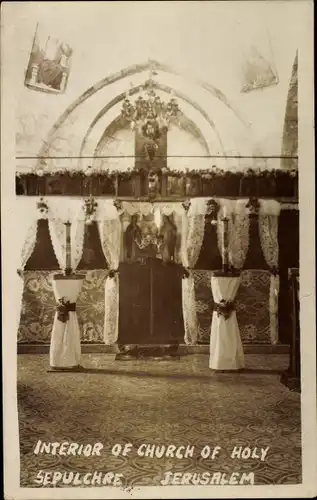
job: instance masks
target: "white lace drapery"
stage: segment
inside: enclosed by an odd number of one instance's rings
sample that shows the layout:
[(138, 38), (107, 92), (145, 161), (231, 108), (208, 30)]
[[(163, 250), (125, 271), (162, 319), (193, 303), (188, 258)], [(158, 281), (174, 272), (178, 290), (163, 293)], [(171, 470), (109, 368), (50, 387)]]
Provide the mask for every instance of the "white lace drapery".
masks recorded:
[(37, 234), (38, 224), (38, 219), (42, 218), (46, 218), (46, 214), (42, 214), (37, 210), (36, 203), (31, 205), (25, 206), (26, 214), (19, 213), (19, 220), (18, 224), (19, 230), (19, 238), (21, 246), (20, 261), (19, 269), (23, 271), (28, 260), (31, 256), (35, 247)]
[(270, 291), (269, 303), (270, 317), (270, 332), (271, 342), (275, 345), (278, 341), (278, 306), (279, 284), (279, 277), (277, 273), (279, 252), (278, 235), (278, 227), (280, 211), (280, 204), (274, 200), (260, 200), (259, 223), (259, 233), (262, 251), (267, 264), (271, 268)]
[(184, 323), (185, 337), (184, 339), (186, 344), (196, 344), (198, 336), (198, 327), (194, 281), (192, 271), (198, 259), (204, 237), (204, 233), (206, 206), (206, 200), (191, 200), (191, 204), (187, 214), (184, 210), (182, 221), (181, 246), (181, 255), (182, 265), (188, 270), (188, 276), (184, 276), (182, 280), (182, 302)]
[(66, 267), (66, 228), (63, 220), (57, 217), (57, 214), (52, 214), (48, 221), (49, 232), (52, 245), (59, 267), (63, 272)]
[(19, 274), (15, 271), (23, 271), (28, 260), (32, 254), (35, 246), (36, 240), (39, 214), (34, 199), (19, 198), (16, 202), (14, 209), (13, 220), (13, 226), (18, 228), (15, 232), (14, 247), (10, 256), (15, 259), (14, 274), (12, 277), (12, 283), (14, 286), (14, 307), (12, 308), (16, 321), (16, 333), (19, 328), (22, 305), (24, 286), (24, 281), (23, 274)]
[(280, 211), (280, 205), (278, 202), (271, 200), (260, 200), (259, 221), (259, 232), (261, 245), (265, 260), (271, 269), (278, 267), (278, 257), (279, 253), (278, 238), (278, 226)]
[(229, 264), (237, 269), (242, 269), (246, 258), (249, 246), (249, 215), (247, 207), (246, 209), (247, 200), (235, 200), (221, 199), (217, 201), (220, 203), (221, 207), (218, 213), (218, 223), (217, 227), (218, 245), (221, 255), (223, 254), (223, 223), (221, 220), (225, 214), (228, 219), (228, 250)]
[(71, 222), (72, 222), (71, 229), (71, 263), (72, 271), (76, 270), (79, 264), (83, 254), (84, 245), (85, 227), (85, 220), (84, 207), (81, 201), (80, 205), (74, 204), (72, 213), (72, 217)]
[(119, 313), (119, 276), (118, 272), (121, 246), (122, 229), (119, 211), (112, 204), (105, 203), (99, 207), (96, 215), (101, 244), (106, 260), (110, 269), (109, 275), (107, 276), (105, 286), (105, 306), (104, 329), (104, 340), (105, 344), (110, 345), (116, 343), (118, 339)]

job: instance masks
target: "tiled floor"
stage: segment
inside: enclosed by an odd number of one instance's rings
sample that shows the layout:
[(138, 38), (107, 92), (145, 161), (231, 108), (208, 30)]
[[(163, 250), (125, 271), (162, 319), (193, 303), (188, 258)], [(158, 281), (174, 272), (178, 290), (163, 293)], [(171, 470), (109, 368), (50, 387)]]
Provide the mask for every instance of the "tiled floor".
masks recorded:
[[(121, 472), (124, 476), (126, 487), (159, 485), (166, 471), (183, 472), (254, 471), (256, 484), (293, 484), (301, 481), (300, 395), (289, 391), (279, 382), (280, 372), (288, 366), (288, 356), (281, 354), (246, 354), (246, 373), (215, 373), (208, 369), (208, 355), (198, 354), (185, 356), (179, 361), (114, 361), (114, 354), (83, 354), (82, 363), (88, 370), (84, 373), (47, 373), (48, 355), (18, 355), (18, 399), (21, 458), (21, 487), (35, 487), (34, 479), (39, 470), (50, 470), (87, 472), (91, 470)], [(101, 457), (34, 455), (33, 450), (38, 439), (53, 442), (67, 441), (81, 443), (101, 442), (105, 445)], [(181, 460), (174, 458), (149, 458), (137, 456), (136, 449), (143, 443), (155, 444), (194, 445), (196, 450), (193, 457)], [(230, 457), (233, 446), (270, 447), (265, 461), (251, 459), (235, 460)], [(116, 443), (133, 443), (133, 449), (129, 456), (114, 457), (110, 449)], [(200, 452), (205, 445), (222, 447), (217, 460), (201, 459)]]

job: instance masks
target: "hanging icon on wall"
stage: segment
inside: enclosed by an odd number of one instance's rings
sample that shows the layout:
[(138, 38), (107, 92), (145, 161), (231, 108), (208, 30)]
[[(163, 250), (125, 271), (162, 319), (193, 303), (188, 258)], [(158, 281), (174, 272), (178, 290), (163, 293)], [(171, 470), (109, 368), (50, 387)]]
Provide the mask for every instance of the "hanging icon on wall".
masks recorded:
[(67, 86), (70, 70), (71, 57), (73, 52), (70, 46), (65, 42), (51, 36), (38, 24), (36, 28), (25, 79), (25, 85), (29, 88), (50, 93), (64, 93)]
[(241, 92), (248, 92), (254, 90), (272, 86), (273, 85), (277, 85), (279, 81), (278, 75), (273, 63), (269, 61), (261, 54), (257, 48), (251, 47), (243, 65), (243, 82)]

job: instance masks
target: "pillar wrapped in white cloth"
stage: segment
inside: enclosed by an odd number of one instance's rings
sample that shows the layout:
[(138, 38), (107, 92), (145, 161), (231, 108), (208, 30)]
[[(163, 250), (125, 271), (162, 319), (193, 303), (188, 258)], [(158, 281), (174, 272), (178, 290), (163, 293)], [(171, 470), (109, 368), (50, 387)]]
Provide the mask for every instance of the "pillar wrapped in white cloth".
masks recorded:
[[(232, 304), (236, 296), (240, 283), (240, 276), (212, 276), (211, 281), (211, 287), (214, 300), (217, 305), (212, 318), (210, 341), (210, 353), (209, 368), (216, 370), (237, 370), (244, 367), (244, 354), (237, 321), (236, 313)], [(223, 309), (223, 313), (219, 312), (219, 309)]]
[[(82, 287), (84, 276), (64, 277), (57, 276), (53, 278), (53, 290), (57, 304), (61, 304), (60, 311), (56, 310), (51, 338), (50, 351), (50, 366), (53, 368), (73, 368), (78, 366), (80, 362), (81, 352), (80, 333), (75, 304)], [(69, 302), (69, 307), (64, 308), (64, 315), (63, 312), (62, 302)]]

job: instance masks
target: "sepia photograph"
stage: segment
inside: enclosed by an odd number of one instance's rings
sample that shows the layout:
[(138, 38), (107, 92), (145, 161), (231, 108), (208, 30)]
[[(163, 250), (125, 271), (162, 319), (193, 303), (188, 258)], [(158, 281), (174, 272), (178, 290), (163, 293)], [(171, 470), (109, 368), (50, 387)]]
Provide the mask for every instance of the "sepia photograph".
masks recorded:
[(317, 492), (316, 359), (315, 300), (313, 106), (313, 5), (311, 1), (255, 2), (182, 1), (56, 2), (3, 2), (1, 20), (2, 213), (4, 421), (5, 499), (143, 498), (226, 498), (314, 496)]

